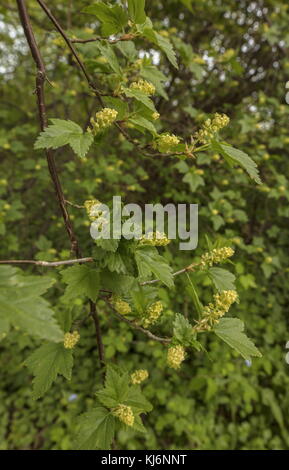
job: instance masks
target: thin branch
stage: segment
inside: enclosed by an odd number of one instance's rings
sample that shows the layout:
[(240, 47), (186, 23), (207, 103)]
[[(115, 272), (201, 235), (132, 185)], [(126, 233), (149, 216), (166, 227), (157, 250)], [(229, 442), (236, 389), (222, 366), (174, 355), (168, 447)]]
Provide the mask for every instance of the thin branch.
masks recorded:
[[(199, 266), (199, 264), (195, 263), (194, 264), (190, 264), (190, 265), (180, 270), (173, 273), (173, 275), (174, 277), (190, 271), (190, 272), (194, 270), (195, 268)], [(159, 279), (156, 279), (152, 280), (143, 282), (140, 284), (141, 286), (153, 284), (161, 281)]]
[(90, 301), (90, 314), (92, 317), (95, 325), (97, 344), (98, 348), (99, 358), (101, 366), (105, 366), (105, 353), (102, 338), (100, 325), (98, 312), (96, 308), (96, 306), (94, 302)]
[(100, 41), (105, 41), (109, 43), (110, 44), (115, 44), (122, 41), (129, 41), (135, 38), (137, 36), (134, 34), (124, 34), (124, 35), (120, 37), (115, 39), (111, 39), (98, 36), (98, 37), (91, 38), (87, 39), (80, 39), (76, 38), (70, 39), (70, 42), (73, 43), (85, 44), (88, 43)]
[[(42, 132), (47, 126), (47, 120), (44, 90), (44, 86), (46, 78), (46, 73), (43, 60), (35, 39), (27, 9), (25, 0), (17, 0), (18, 9), (20, 18), (28, 44), (37, 69), (36, 82), (36, 92), (39, 116), (40, 126)], [(46, 155), (49, 171), (53, 183), (64, 222), (71, 244), (71, 250), (75, 253), (78, 258), (80, 254), (77, 241), (69, 215), (67, 211), (64, 194), (58, 175), (53, 152), (50, 150), (46, 150)]]
[(90, 258), (80, 258), (71, 260), (67, 260), (52, 262), (33, 260), (0, 260), (0, 264), (4, 265), (9, 264), (29, 264), (46, 267), (55, 267), (69, 265), (80, 264), (84, 263), (93, 262), (93, 258), (89, 257)]

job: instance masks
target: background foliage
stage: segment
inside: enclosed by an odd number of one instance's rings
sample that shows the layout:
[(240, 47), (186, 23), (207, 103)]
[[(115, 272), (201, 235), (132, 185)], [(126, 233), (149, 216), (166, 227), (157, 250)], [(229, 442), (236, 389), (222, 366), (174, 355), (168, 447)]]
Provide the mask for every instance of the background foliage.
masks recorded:
[[(196, 162), (144, 157), (115, 130), (91, 148), (87, 156), (80, 161), (68, 146), (56, 150), (56, 162), (68, 199), (80, 204), (93, 196), (109, 203), (113, 194), (119, 194), (127, 202), (195, 203), (200, 204), (200, 239), (196, 257), (206, 250), (205, 233), (213, 240), (229, 240), (236, 252), (231, 270), (237, 277), (237, 286), (241, 302), (232, 308), (233, 315), (245, 321), (249, 337), (253, 337), (264, 357), (246, 361), (213, 335), (205, 336), (203, 342), (209, 355), (197, 351), (190, 355), (178, 373), (167, 368), (162, 345), (147, 339), (110, 315), (104, 302), (99, 304), (107, 360), (131, 370), (142, 368), (149, 370), (150, 378), (143, 387), (144, 395), (155, 407), (144, 419), (148, 433), (140, 434), (127, 430), (118, 430), (118, 449), (288, 449), (288, 366), (285, 361), (288, 321), (288, 161), (288, 126), (289, 106), (285, 101), (289, 67), (289, 8), (283, 1), (273, 0), (254, 1), (173, 0), (159, 1), (147, 0), (146, 11), (160, 34), (170, 39), (177, 51), (178, 71), (159, 50), (139, 40), (137, 55), (128, 47), (114, 49), (118, 57), (126, 57), (130, 68), (139, 57), (143, 58), (143, 73), (154, 77), (159, 92), (154, 101), (162, 117), (159, 126), (185, 138), (197, 129), (206, 117), (218, 111), (229, 115), (231, 122), (223, 137), (236, 147), (246, 151), (258, 164), (263, 184), (256, 186), (241, 168), (234, 171), (217, 155), (201, 154)], [(0, 104), (0, 152), (1, 157), (0, 210), (1, 259), (15, 258), (53, 260), (70, 258), (69, 246), (50, 181), (43, 150), (32, 150), (38, 130), (34, 90), (35, 71), (19, 20), (14, 1), (0, 2), (1, 75)], [(101, 382), (93, 325), (89, 322), (81, 327), (81, 338), (76, 350), (72, 379), (68, 383), (61, 376), (43, 398), (35, 402), (31, 393), (32, 381), (24, 362), (42, 341), (15, 329), (1, 341), (0, 444), (1, 449), (74, 449), (75, 417), (93, 406), (95, 393)], [(51, 84), (45, 84), (49, 117), (73, 120), (84, 128), (97, 108), (97, 102), (79, 73), (72, 56), (35, 1), (27, 1), (33, 24)], [(91, 3), (84, 0), (76, 2), (50, 0), (49, 6), (61, 23), (75, 36), (84, 38), (99, 34), (99, 27), (92, 17), (80, 12)], [(25, 268), (26, 272), (44, 274), (57, 281), (47, 295), (61, 325), (85, 312), (87, 308), (81, 298), (75, 298), (69, 310), (63, 296), (64, 286), (58, 269)], [(159, 287), (159, 294), (167, 312), (155, 331), (164, 330), (176, 311), (192, 318), (193, 308), (185, 277), (178, 277), (175, 291)], [(102, 48), (93, 43), (78, 47), (91, 73), (97, 75), (103, 88), (116, 85)], [(92, 245), (88, 232), (89, 223), (81, 210), (71, 207), (69, 211), (84, 254), (90, 257)], [(188, 264), (188, 253), (179, 251), (176, 243), (164, 250), (166, 257), (176, 270)], [(210, 281), (200, 274), (195, 279), (200, 296), (207, 304), (211, 297)], [(149, 67), (156, 64), (159, 73)]]

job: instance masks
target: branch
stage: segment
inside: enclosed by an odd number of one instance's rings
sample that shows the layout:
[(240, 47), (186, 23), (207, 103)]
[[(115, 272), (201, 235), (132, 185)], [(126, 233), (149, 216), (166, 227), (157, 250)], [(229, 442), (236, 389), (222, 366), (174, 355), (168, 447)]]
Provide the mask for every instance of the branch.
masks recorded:
[[(27, 10), (25, 0), (17, 0), (18, 9), (20, 18), (28, 44), (37, 69), (36, 82), (36, 92), (39, 116), (40, 126), (42, 132), (47, 126), (47, 121), (45, 100), (44, 91), (44, 86), (46, 78), (46, 73), (43, 60), (35, 39), (30, 20)], [(50, 174), (55, 190), (67, 233), (68, 233), (71, 245), (71, 249), (79, 258), (80, 254), (76, 237), (74, 233), (71, 221), (68, 213), (66, 207), (65, 199), (61, 184), (58, 175), (55, 163), (54, 155), (51, 150), (46, 150), (46, 156)]]
[[(25, 0), (17, 0), (18, 9), (20, 18), (29, 47), (37, 68), (36, 85), (36, 91), (39, 113), (40, 127), (42, 131), (47, 127), (46, 107), (45, 104), (44, 87), (46, 76), (45, 66), (35, 39), (26, 6)], [(55, 189), (66, 228), (71, 244), (71, 250), (76, 254), (77, 258), (81, 258), (81, 254), (77, 239), (73, 229), (69, 215), (66, 208), (66, 202), (55, 164), (54, 155), (51, 150), (46, 150), (48, 166)], [(58, 24), (45, 5), (39, 0), (39, 3), (53, 22), (66, 41), (77, 62), (89, 83), (91, 82), (85, 68), (79, 59), (73, 47), (70, 43), (62, 29)], [(103, 347), (101, 337), (101, 332), (99, 324), (95, 319), (96, 309), (94, 302), (90, 301), (90, 312), (94, 320), (96, 330), (97, 342), (99, 353), (99, 358), (102, 366), (104, 362)], [(97, 94), (97, 90), (93, 89), (99, 98), (101, 104), (103, 99)]]
[(80, 264), (94, 261), (93, 258), (89, 257), (90, 258), (79, 258), (77, 259), (60, 261), (52, 262), (33, 260), (0, 260), (0, 264), (4, 265), (9, 264), (30, 264), (39, 266), (50, 267), (55, 267), (67, 265)]
[(95, 326), (97, 344), (100, 363), (103, 368), (105, 365), (105, 354), (104, 347), (102, 339), (98, 312), (97, 312), (95, 303), (91, 301), (90, 302), (90, 315), (92, 316)]

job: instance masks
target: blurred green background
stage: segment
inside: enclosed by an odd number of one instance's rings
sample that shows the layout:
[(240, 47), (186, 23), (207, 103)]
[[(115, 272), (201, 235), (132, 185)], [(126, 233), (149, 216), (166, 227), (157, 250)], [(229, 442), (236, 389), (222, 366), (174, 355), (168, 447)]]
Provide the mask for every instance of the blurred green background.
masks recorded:
[[(191, 255), (179, 251), (177, 243), (172, 243), (164, 252), (176, 271), (206, 249), (205, 234), (212, 240), (227, 239), (236, 251), (232, 272), (236, 273), (240, 303), (232, 308), (233, 314), (244, 321), (249, 334), (264, 356), (248, 363), (216, 338), (207, 335), (203, 342), (209, 354), (192, 353), (178, 374), (167, 369), (162, 348), (108, 315), (104, 304), (99, 304), (107, 359), (131, 369), (147, 368), (151, 378), (144, 386), (144, 393), (154, 406), (154, 410), (144, 419), (148, 432), (145, 436), (122, 430), (118, 437), (118, 449), (289, 449), (288, 408), (289, 366), (285, 360), (288, 331), (289, 188), (288, 181), (289, 136), (288, 129), (289, 106), (286, 102), (286, 83), (289, 79), (289, 6), (280, 0), (235, 1), (231, 0), (147, 0), (147, 14), (153, 19), (156, 29), (174, 43), (180, 68), (176, 71), (160, 53), (138, 42), (138, 57), (126, 59), (128, 69), (139, 58), (148, 57), (165, 76), (155, 101), (162, 116), (160, 126), (186, 139), (214, 111), (228, 114), (232, 122), (223, 135), (234, 146), (246, 151), (258, 164), (264, 185), (256, 186), (241, 169), (231, 171), (218, 155), (203, 154), (191, 164), (171, 158), (166, 165), (163, 160), (144, 157), (114, 131), (91, 149), (87, 157), (81, 161), (66, 147), (55, 151), (57, 165), (67, 198), (79, 205), (92, 196), (108, 203), (114, 195), (121, 195), (125, 202), (199, 203), (199, 249)], [(0, 2), (0, 259), (69, 259), (69, 245), (50, 181), (44, 153), (33, 149), (33, 144), (39, 132), (34, 91), (35, 70), (20, 24), (15, 2), (9, 0)], [(23, 362), (40, 342), (15, 330), (0, 342), (0, 449), (73, 449), (75, 416), (92, 406), (95, 391), (101, 382), (93, 325), (89, 323), (82, 328), (71, 383), (59, 378), (44, 398), (33, 402), (31, 395), (32, 380)], [(45, 84), (49, 117), (72, 119), (84, 127), (97, 108), (96, 100), (88, 90), (69, 52), (35, 1), (27, 1), (36, 35), (45, 62), (50, 83)], [(91, 2), (51, 0), (49, 6), (61, 23), (74, 35), (99, 33), (89, 16), (79, 12)], [(165, 330), (167, 321), (176, 311), (188, 315), (192, 310), (192, 303), (184, 288), (184, 279), (178, 277), (175, 292), (160, 287), (159, 294), (166, 308), (166, 315), (156, 331)], [(95, 75), (104, 88), (112, 84), (115, 79), (97, 48), (93, 44), (79, 49), (91, 73)], [(70, 212), (84, 255), (90, 257), (92, 246), (88, 222), (82, 211), (71, 207)], [(63, 285), (57, 283), (48, 297), (60, 319), (67, 307), (62, 301)], [(211, 296), (209, 280), (197, 275), (196, 281), (202, 300), (209, 302)], [(76, 315), (86, 307), (78, 299), (72, 307), (72, 313)], [(45, 268), (24, 269), (36, 273), (47, 273)], [(59, 271), (55, 270), (49, 275), (57, 277)]]

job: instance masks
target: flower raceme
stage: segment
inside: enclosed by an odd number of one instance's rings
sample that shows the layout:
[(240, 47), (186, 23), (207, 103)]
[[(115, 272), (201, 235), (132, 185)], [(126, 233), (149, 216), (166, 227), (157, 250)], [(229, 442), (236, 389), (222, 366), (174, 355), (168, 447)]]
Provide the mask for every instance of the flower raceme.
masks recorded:
[(66, 333), (64, 336), (64, 342), (63, 342), (65, 350), (66, 349), (73, 349), (78, 342), (80, 338), (78, 331), (75, 331), (71, 333)]
[(131, 407), (121, 404), (120, 403), (117, 407), (112, 410), (112, 414), (116, 417), (122, 422), (128, 426), (132, 427), (134, 424), (135, 417), (134, 416)]
[(117, 296), (113, 296), (111, 299), (111, 304), (116, 311), (120, 314), (123, 315), (128, 315), (130, 312), (131, 314), (131, 309), (130, 305), (119, 297)]
[(232, 290), (223, 291), (214, 295), (214, 302), (205, 307), (202, 313), (202, 317), (193, 328), (196, 332), (204, 331), (208, 331), (212, 329), (219, 321), (229, 310), (232, 304), (238, 300), (238, 296), (236, 291)]
[(169, 367), (175, 369), (179, 369), (181, 365), (181, 364), (185, 359), (185, 351), (183, 347), (184, 346), (178, 345), (176, 346), (171, 347), (168, 349), (167, 358), (167, 363)]
[(140, 239), (139, 243), (142, 245), (160, 246), (164, 246), (168, 245), (171, 241), (167, 237), (165, 233), (160, 232), (156, 231), (157, 232), (149, 232)]
[(143, 322), (143, 326), (146, 328), (155, 323), (159, 318), (163, 310), (163, 305), (161, 301), (158, 301), (154, 303), (146, 310), (145, 315)]
[(220, 130), (228, 125), (230, 121), (229, 117), (225, 114), (222, 114), (216, 113), (213, 118), (214, 119), (207, 119), (204, 123), (202, 127), (198, 132), (194, 134), (194, 138), (201, 143), (205, 144), (213, 138)]
[(149, 96), (154, 95), (156, 91), (156, 89), (154, 85), (145, 80), (141, 79), (139, 81), (131, 83), (130, 87), (131, 89), (139, 91)]
[(235, 252), (231, 247), (222, 247), (224, 248), (215, 249), (202, 255), (200, 263), (200, 267), (203, 268), (210, 267), (214, 264), (220, 263), (221, 262), (233, 256)]
[(155, 143), (156, 146), (160, 153), (169, 153), (174, 147), (180, 143), (180, 139), (176, 136), (173, 134), (166, 133), (164, 134), (159, 135)]
[(94, 133), (92, 134), (96, 135), (101, 131), (109, 127), (115, 122), (118, 115), (118, 113), (116, 110), (109, 108), (103, 108), (103, 109), (95, 114), (95, 117), (90, 119), (91, 128), (89, 126), (88, 131)]
[(138, 385), (140, 384), (148, 378), (149, 374), (147, 370), (144, 370), (140, 369), (138, 370), (137, 370), (131, 374), (131, 381), (133, 385)]

